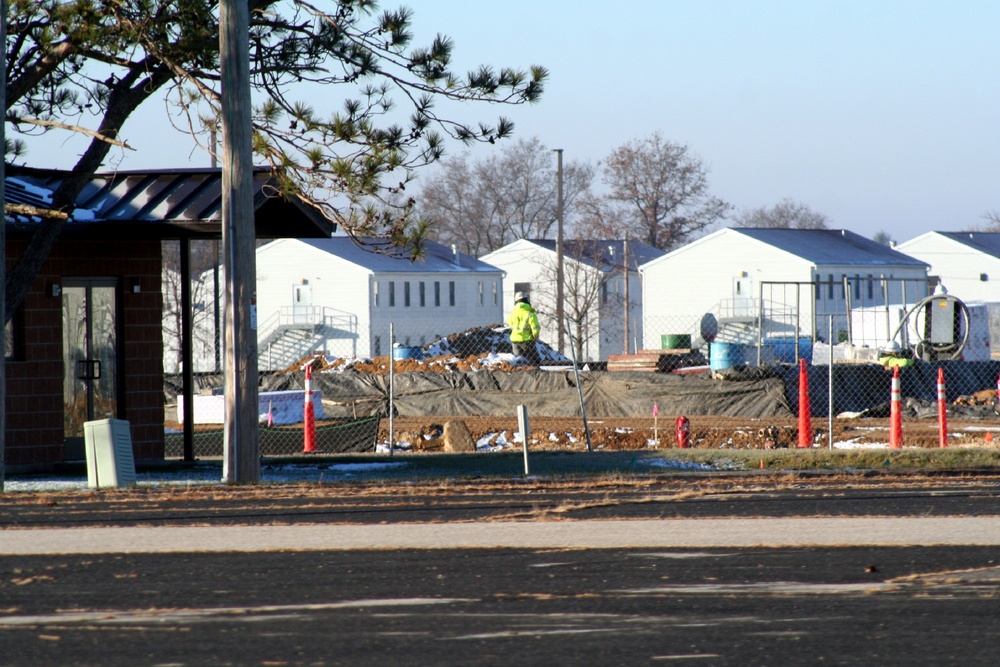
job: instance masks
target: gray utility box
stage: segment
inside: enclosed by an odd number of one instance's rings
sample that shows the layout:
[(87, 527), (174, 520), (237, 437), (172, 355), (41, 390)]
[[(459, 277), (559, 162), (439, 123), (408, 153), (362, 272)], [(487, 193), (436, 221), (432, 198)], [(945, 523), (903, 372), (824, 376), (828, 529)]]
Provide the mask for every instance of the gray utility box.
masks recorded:
[(130, 424), (127, 420), (113, 419), (84, 422), (85, 449), (88, 475), (88, 488), (131, 486), (136, 483), (136, 476), (130, 430)]

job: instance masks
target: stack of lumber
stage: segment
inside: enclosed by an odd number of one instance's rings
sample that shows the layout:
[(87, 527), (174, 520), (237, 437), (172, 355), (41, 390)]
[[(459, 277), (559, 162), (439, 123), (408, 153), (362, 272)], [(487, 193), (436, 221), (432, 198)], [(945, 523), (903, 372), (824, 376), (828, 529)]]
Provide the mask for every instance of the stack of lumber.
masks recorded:
[(661, 350), (640, 350), (633, 354), (610, 355), (607, 364), (607, 371), (627, 371), (670, 372), (681, 367), (696, 366), (705, 363), (704, 357), (697, 350), (685, 349), (665, 349)]

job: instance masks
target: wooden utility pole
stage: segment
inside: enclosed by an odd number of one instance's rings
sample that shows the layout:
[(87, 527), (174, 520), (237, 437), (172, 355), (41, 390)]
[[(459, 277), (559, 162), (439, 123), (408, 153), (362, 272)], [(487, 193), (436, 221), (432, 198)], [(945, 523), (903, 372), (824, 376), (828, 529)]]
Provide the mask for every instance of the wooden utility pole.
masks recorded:
[(220, 0), (220, 37), (222, 132), (222, 238), (226, 281), (224, 331), (225, 380), (224, 481), (231, 483), (254, 483), (260, 481), (258, 407), (258, 368), (255, 313), (252, 312), (255, 286), (255, 235), (252, 187), (253, 181), (250, 80), (249, 75), (249, 10), (247, 0)]
[[(6, 399), (6, 305), (5, 301), (6, 287), (6, 259), (5, 160), (0, 160), (0, 209), (3, 213), (3, 218), (0, 222), (0, 324), (4, 325), (4, 331), (0, 338), (0, 492), (4, 491), (5, 469)], [(7, 0), (0, 0), (0, 44), (4, 47), (0, 52), (0, 72), (6, 72), (7, 17), (8, 5)], [(0, 76), (0, 110), (6, 110), (6, 76)], [(6, 146), (5, 121), (0, 118), (0, 146)]]

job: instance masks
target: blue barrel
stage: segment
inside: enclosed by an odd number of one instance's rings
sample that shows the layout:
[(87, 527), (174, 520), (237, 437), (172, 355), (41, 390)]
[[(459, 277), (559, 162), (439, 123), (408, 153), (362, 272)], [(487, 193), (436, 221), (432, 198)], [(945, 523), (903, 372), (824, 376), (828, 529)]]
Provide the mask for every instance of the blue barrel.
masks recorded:
[(419, 360), (423, 357), (421, 348), (417, 346), (395, 346), (393, 350), (392, 356), (394, 360), (409, 359)]
[(713, 370), (723, 370), (733, 366), (745, 364), (747, 356), (747, 349), (745, 345), (736, 343), (722, 342), (712, 342), (710, 345), (710, 368)]
[[(796, 354), (796, 339), (791, 337), (776, 338), (767, 339), (774, 351), (774, 355), (777, 362), (793, 364), (797, 363)], [(801, 337), (797, 339), (798, 341), (798, 358), (806, 359), (810, 364), (812, 360), (812, 339), (807, 337)]]

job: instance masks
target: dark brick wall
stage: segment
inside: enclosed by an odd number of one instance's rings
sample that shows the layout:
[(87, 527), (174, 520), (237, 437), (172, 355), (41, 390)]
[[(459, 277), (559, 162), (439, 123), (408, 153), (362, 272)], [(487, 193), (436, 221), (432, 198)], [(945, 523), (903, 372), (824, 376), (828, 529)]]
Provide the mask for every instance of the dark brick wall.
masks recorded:
[[(116, 277), (119, 282), (120, 338), (118, 342), (118, 359), (123, 379), (118, 417), (130, 421), (135, 458), (163, 458), (162, 299), (160, 288), (160, 241), (94, 241), (64, 238), (54, 249), (25, 299), (15, 334), (19, 339), (16, 349), (21, 355), (7, 362), (7, 404), (6, 465), (49, 465), (63, 460), (63, 439), (61, 298), (51, 296), (51, 285), (67, 277)], [(12, 238), (8, 240), (8, 269), (16, 263), (25, 246), (24, 240)], [(139, 292), (131, 289), (137, 280)]]

